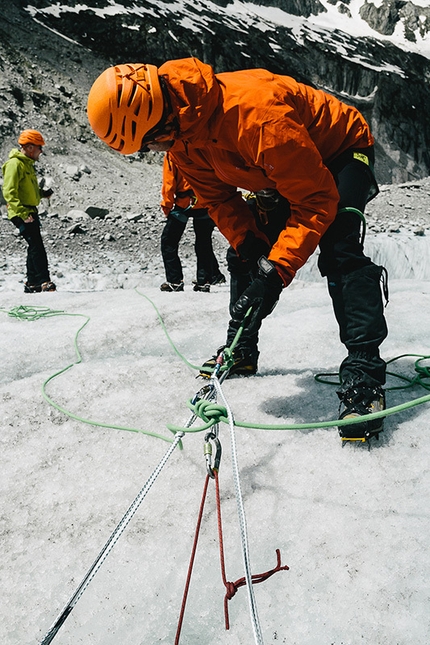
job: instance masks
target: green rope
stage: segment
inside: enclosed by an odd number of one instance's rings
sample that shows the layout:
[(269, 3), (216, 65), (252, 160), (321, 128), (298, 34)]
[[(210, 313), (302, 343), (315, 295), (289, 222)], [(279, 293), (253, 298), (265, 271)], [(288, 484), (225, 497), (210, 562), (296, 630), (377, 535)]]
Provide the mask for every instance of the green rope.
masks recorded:
[(158, 309), (153, 301), (147, 296), (139, 291), (135, 288), (136, 293), (137, 293), (148, 301), (154, 309), (165, 335), (173, 350), (184, 364), (191, 368), (193, 370), (200, 370), (200, 366), (194, 365), (187, 360), (176, 347), (169, 334), (163, 319)]
[(42, 385), (42, 394), (45, 400), (54, 408), (70, 418), (85, 424), (100, 427), (142, 434), (157, 438), (167, 442), (172, 443), (172, 439), (163, 435), (146, 430), (129, 427), (87, 419), (79, 416), (69, 411), (52, 400), (46, 392), (46, 386), (54, 379), (82, 362), (82, 358), (78, 346), (78, 338), (80, 333), (90, 321), (89, 317), (82, 314), (72, 314), (59, 310), (54, 310), (44, 307), (25, 306), (21, 305), (12, 309), (7, 312), (9, 316), (20, 320), (33, 321), (49, 317), (58, 316), (81, 317), (85, 318), (85, 322), (81, 326), (76, 333), (74, 339), (74, 346), (77, 359), (72, 363), (47, 378)]
[[(275, 424), (255, 424), (246, 422), (234, 421), (236, 426), (246, 428), (268, 430), (299, 430), (346, 426), (371, 419), (384, 418), (430, 401), (430, 394), (405, 403), (391, 407), (379, 412), (348, 419), (305, 423)], [(172, 432), (196, 433), (204, 431), (221, 422), (229, 423), (225, 407), (206, 400), (199, 400), (193, 404), (191, 399), (186, 403), (195, 416), (202, 419), (205, 423), (198, 427), (185, 427), (167, 424), (167, 428)], [(54, 402), (46, 393), (45, 388), (50, 381), (82, 361), (77, 342), (78, 335), (90, 320), (85, 316), (86, 320), (76, 333), (74, 342), (77, 361), (59, 371), (45, 380), (42, 386), (42, 393), (47, 402), (59, 411), (76, 420), (92, 425), (145, 434), (171, 442), (172, 440), (161, 435), (148, 431), (120, 426), (84, 419), (66, 410)], [(413, 378), (390, 372), (387, 373), (404, 381), (408, 384), (386, 389), (388, 390), (404, 389), (418, 385), (430, 391), (430, 385), (424, 381), (430, 378), (430, 368), (420, 364), (425, 360), (429, 360), (430, 356), (415, 354), (403, 354), (387, 361), (387, 365), (401, 358), (412, 356), (417, 357), (415, 368), (417, 375)], [(41, 307), (40, 308), (20, 306), (8, 312), (10, 316), (25, 320), (36, 320), (42, 317), (48, 317), (58, 315), (79, 316), (83, 314), (70, 314)], [(180, 359), (193, 369), (201, 370), (201, 366), (194, 366), (179, 352), (169, 335), (163, 319), (158, 309), (149, 297), (135, 289), (138, 294), (146, 299), (154, 307), (163, 330), (171, 346)], [(242, 324), (231, 346), (224, 349), (224, 355), (229, 363), (232, 359), (232, 352), (241, 335), (244, 325)], [(314, 376), (316, 381), (335, 385), (340, 383), (325, 379), (325, 377), (338, 377), (338, 373), (327, 373)], [(228, 362), (223, 368), (229, 369)], [(249, 309), (247, 315), (251, 314)]]
[(365, 217), (363, 212), (356, 208), (352, 207), (345, 207), (340, 209), (339, 209), (337, 214), (346, 213), (344, 212), (349, 212), (357, 214), (360, 218), (362, 223), (362, 233), (360, 242), (363, 246), (364, 243), (367, 230), (367, 225)]
[[(154, 309), (167, 339), (173, 350), (184, 363), (186, 365), (192, 369), (200, 371), (203, 367), (194, 365), (188, 361), (175, 345), (168, 332), (163, 319), (158, 309), (153, 301), (149, 297), (142, 293), (135, 287), (136, 294), (137, 293), (148, 301)], [(230, 369), (234, 361), (232, 354), (242, 334), (246, 319), (250, 314), (253, 308), (249, 308), (245, 316), (242, 324), (236, 334), (231, 345), (223, 350), (223, 364), (220, 369), (220, 372)], [(209, 373), (213, 372), (214, 368), (204, 367), (205, 372)]]
[[(384, 418), (422, 404), (430, 402), (430, 394), (406, 403), (391, 407), (379, 412), (363, 415), (358, 418), (351, 418), (340, 420), (334, 420), (318, 422), (281, 424), (267, 424), (242, 422), (235, 420), (234, 423), (237, 427), (252, 429), (271, 430), (299, 430), (338, 427), (360, 423), (372, 419)], [(229, 422), (225, 412), (225, 408), (219, 406), (217, 415), (213, 409), (213, 416), (205, 425), (194, 428), (188, 428), (180, 427), (169, 424), (167, 426), (171, 432), (200, 432), (208, 429), (219, 422), (227, 423)], [(187, 404), (193, 412), (200, 417), (200, 410), (192, 405), (191, 400)]]
[[(406, 353), (395, 357), (387, 361), (387, 365), (403, 358), (408, 357), (418, 357), (414, 364), (414, 369), (416, 373), (415, 377), (410, 377), (397, 373), (389, 371), (386, 372), (387, 375), (401, 380), (407, 383), (406, 385), (393, 386), (385, 388), (386, 391), (393, 391), (403, 389), (407, 389), (416, 385), (428, 390), (430, 390), (430, 383), (426, 383), (426, 379), (430, 379), (430, 367), (421, 366), (421, 362), (425, 360), (430, 360), (430, 355), (425, 355)], [(339, 372), (334, 372), (332, 373), (321, 373), (314, 376), (315, 380), (320, 383), (332, 385), (340, 385)], [(331, 379), (336, 378), (336, 381)]]
[[(430, 394), (406, 403), (386, 409), (382, 411), (362, 416), (358, 418), (339, 419), (319, 422), (283, 424), (254, 424), (234, 420), (236, 426), (246, 428), (268, 430), (299, 430), (347, 426), (371, 419), (383, 418), (430, 401)], [(179, 432), (192, 433), (205, 431), (220, 422), (228, 423), (228, 419), (224, 408), (212, 402), (209, 416), (205, 401), (198, 401), (194, 406), (191, 399), (186, 403), (194, 414), (206, 423), (201, 426), (192, 428), (167, 424), (167, 428), (173, 433)], [(415, 369), (418, 373), (416, 377), (412, 379), (398, 374), (391, 374), (407, 382), (408, 386), (402, 386), (386, 389), (398, 389), (407, 388), (418, 385), (430, 390), (430, 384), (425, 384), (423, 378), (430, 378), (430, 368), (419, 365), (422, 361), (430, 358), (430, 356), (414, 354), (404, 354), (388, 361), (387, 364), (406, 356), (414, 356), (419, 357), (415, 364)], [(188, 362), (176, 348), (169, 336), (161, 316), (155, 305), (150, 298), (141, 293), (136, 288), (137, 293), (145, 298), (155, 309), (166, 335), (176, 354), (190, 366)], [(244, 326), (243, 323), (231, 346), (223, 351), (230, 357)], [(321, 378), (327, 376), (338, 376), (338, 373), (315, 375), (315, 380), (322, 383), (337, 384), (332, 381), (326, 381)], [(192, 366), (199, 371), (200, 367)], [(247, 317), (251, 312), (249, 308)]]

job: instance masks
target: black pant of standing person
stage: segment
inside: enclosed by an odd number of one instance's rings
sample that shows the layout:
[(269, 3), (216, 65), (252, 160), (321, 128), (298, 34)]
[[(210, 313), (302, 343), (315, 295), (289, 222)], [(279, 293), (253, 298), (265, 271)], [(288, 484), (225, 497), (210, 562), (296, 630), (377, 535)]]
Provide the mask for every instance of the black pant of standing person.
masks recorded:
[[(50, 276), (47, 256), (41, 233), (41, 229), (39, 217), (36, 208), (32, 215), (33, 221), (26, 223), (19, 217), (13, 217), (11, 220), (20, 231), (20, 235), (24, 238), (28, 245), (26, 262), (27, 280), (25, 287), (25, 292), (32, 292), (46, 290), (55, 290), (55, 286), (50, 280)], [(54, 289), (49, 288), (51, 284)], [(42, 288), (46, 285), (45, 289)]]
[(161, 237), (161, 250), (167, 281), (160, 286), (162, 291), (184, 291), (182, 264), (178, 252), (179, 244), (189, 219), (192, 219), (195, 236), (195, 243), (194, 247), (197, 261), (196, 281), (194, 287), (194, 291), (210, 291), (210, 285), (225, 283), (225, 277), (220, 271), (218, 262), (213, 250), (212, 241), (212, 234), (215, 227), (214, 223), (209, 216), (206, 209), (181, 209), (177, 207), (169, 212)]

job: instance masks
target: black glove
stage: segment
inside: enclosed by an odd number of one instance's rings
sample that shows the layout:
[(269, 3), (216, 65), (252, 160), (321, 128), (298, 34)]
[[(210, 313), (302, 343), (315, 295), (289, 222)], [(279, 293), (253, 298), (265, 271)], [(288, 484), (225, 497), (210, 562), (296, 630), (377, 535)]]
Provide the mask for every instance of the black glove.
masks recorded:
[(41, 195), (43, 198), (47, 198), (51, 197), (54, 191), (50, 188), (46, 190), (41, 190)]
[(257, 265), (260, 257), (269, 255), (270, 249), (269, 243), (258, 237), (251, 231), (248, 231), (245, 238), (237, 248), (237, 252), (242, 260), (248, 262), (249, 266), (249, 271), (254, 273), (256, 276), (258, 267)]
[(283, 282), (275, 267), (266, 257), (262, 256), (258, 262), (258, 275), (244, 292), (233, 306), (231, 311), (232, 315), (232, 319), (230, 325), (237, 329), (242, 324), (249, 309), (252, 307), (252, 310), (246, 321), (243, 334), (249, 336), (258, 333), (262, 320), (272, 312), (277, 303), (283, 287)]

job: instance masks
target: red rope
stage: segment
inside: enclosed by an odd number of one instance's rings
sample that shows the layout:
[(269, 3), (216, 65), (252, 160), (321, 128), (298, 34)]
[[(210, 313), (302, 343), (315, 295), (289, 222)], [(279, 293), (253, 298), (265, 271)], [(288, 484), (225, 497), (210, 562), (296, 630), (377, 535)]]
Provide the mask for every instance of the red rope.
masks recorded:
[[(240, 587), (246, 585), (246, 578), (243, 577), (234, 582), (227, 581), (225, 570), (225, 564), (223, 540), (223, 534), (221, 518), (221, 508), (219, 486), (218, 472), (214, 469), (216, 494), (217, 517), (220, 553), (221, 576), (226, 589), (224, 601), (225, 625), (225, 629), (229, 630), (228, 600), (232, 598)], [(175, 641), (175, 645), (179, 645), (179, 641), (191, 578), (204, 509), (207, 494), (209, 479), (209, 475), (207, 475), (205, 481), (199, 512), (194, 540), (189, 564), (188, 571), (181, 608)], [(281, 566), (281, 559), (280, 550), (276, 548), (277, 560), (277, 564), (275, 568), (264, 573), (252, 575), (251, 577), (253, 585), (264, 581), (280, 570), (290, 570), (287, 565)]]
[[(225, 565), (223, 541), (223, 535), (221, 517), (221, 509), (218, 474), (215, 470), (216, 497), (220, 551), (220, 559), (222, 580), (226, 588), (226, 592), (224, 600), (225, 625), (225, 629), (229, 630), (229, 623), (228, 602), (236, 593), (240, 587), (246, 585), (246, 578), (243, 577), (234, 582), (227, 581), (225, 570)], [(266, 572), (259, 574), (255, 574), (251, 576), (252, 584), (263, 582), (279, 571), (284, 570), (290, 570), (287, 565), (281, 566), (281, 561), (280, 550), (276, 548), (277, 560), (277, 564), (275, 568)]]
[(193, 566), (201, 524), (205, 501), (209, 482), (209, 475), (207, 475), (205, 481), (199, 514), (197, 523), (195, 536), (191, 555), (189, 565), (187, 577), (179, 620), (175, 641), (175, 645), (179, 645), (179, 641), (185, 609), (185, 607), (189, 589)]

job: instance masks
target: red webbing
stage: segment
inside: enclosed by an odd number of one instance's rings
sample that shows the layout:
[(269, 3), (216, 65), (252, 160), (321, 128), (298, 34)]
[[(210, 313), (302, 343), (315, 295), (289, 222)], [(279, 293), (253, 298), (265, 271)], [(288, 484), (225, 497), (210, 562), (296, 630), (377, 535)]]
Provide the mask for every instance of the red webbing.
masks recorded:
[[(225, 565), (222, 524), (221, 519), (221, 508), (219, 486), (218, 472), (214, 469), (216, 494), (217, 517), (220, 553), (221, 576), (226, 589), (224, 601), (225, 625), (226, 630), (229, 630), (228, 600), (232, 598), (240, 587), (246, 585), (246, 578), (243, 577), (234, 582), (227, 581), (225, 570)], [(175, 641), (175, 645), (179, 645), (179, 641), (190, 583), (195, 557), (202, 519), (207, 493), (208, 485), (210, 477), (207, 475), (205, 481), (199, 512), (194, 540), (191, 554), (178, 624)], [(281, 559), (280, 550), (276, 548), (277, 559), (277, 563), (276, 567), (264, 573), (252, 575), (251, 577), (253, 585), (266, 580), (278, 571), (290, 569), (287, 565), (281, 566)]]

